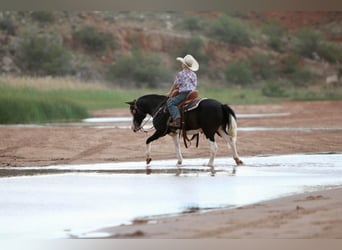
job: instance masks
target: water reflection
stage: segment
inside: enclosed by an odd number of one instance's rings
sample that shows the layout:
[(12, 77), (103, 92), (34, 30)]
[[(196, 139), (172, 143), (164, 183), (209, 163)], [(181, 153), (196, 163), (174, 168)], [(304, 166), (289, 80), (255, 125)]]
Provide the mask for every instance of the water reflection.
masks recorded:
[[(339, 185), (342, 185), (342, 154), (318, 154), (314, 155), (291, 155), (260, 157), (246, 157), (246, 167), (238, 168), (235, 176), (230, 175), (234, 162), (229, 158), (217, 158), (216, 163), (217, 175), (211, 178), (209, 170), (203, 166), (207, 159), (184, 159), (186, 171), (179, 177), (175, 176), (174, 160), (154, 161), (152, 176), (143, 174), (145, 167), (144, 162), (131, 162), (104, 164), (69, 165), (29, 168), (15, 171), (31, 171), (32, 176), (0, 177), (0, 238), (54, 238), (67, 237), (71, 235), (82, 236), (87, 232), (104, 227), (128, 223), (137, 218), (148, 216), (186, 212), (194, 209), (203, 209), (239, 206), (296, 193)], [(42, 173), (43, 168), (50, 173)], [(1, 170), (12, 171), (2, 167)]]

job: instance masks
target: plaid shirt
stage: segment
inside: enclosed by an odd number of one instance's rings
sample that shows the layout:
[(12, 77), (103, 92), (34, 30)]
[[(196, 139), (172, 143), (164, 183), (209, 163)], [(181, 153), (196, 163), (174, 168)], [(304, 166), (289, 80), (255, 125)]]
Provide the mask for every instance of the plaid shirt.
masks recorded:
[(197, 85), (197, 74), (189, 69), (186, 68), (181, 71), (177, 73), (175, 81), (176, 82), (174, 83), (179, 85), (179, 92), (191, 91), (195, 89)]

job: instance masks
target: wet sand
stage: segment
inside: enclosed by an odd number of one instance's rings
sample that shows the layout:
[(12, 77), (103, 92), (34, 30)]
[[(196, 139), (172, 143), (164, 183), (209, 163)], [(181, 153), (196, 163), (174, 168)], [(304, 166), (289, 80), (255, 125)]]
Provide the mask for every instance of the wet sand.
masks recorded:
[(137, 220), (133, 225), (121, 226), (99, 230), (99, 232), (105, 232), (110, 234), (109, 238), (166, 238), (170, 239), (175, 238), (214, 238), (237, 239), (247, 238), (252, 239), (311, 239), (315, 238), (322, 239), (342, 239), (342, 188), (333, 188), (335, 189), (307, 193), (263, 202), (231, 209), (223, 209), (202, 213), (196, 213), (184, 214), (173, 217), (152, 218), (144, 220)]
[[(168, 218), (158, 219), (156, 224), (147, 224), (143, 221), (131, 226), (123, 226), (106, 229), (114, 238), (133, 238), (137, 237), (146, 238), (342, 238), (342, 189), (335, 189), (270, 201), (235, 209), (213, 211), (206, 213), (194, 213)], [(74, 126), (56, 127), (0, 127), (0, 167), (6, 167), (45, 166), (63, 164), (114, 162), (137, 160), (144, 160), (145, 140), (152, 133), (134, 133), (130, 130), (117, 128), (107, 129), (100, 129)], [(268, 105), (232, 106), (237, 114), (290, 113), (288, 116), (247, 119), (238, 119), (238, 127), (313, 128), (321, 128), (317, 130), (279, 131), (241, 131), (238, 135), (238, 150), (242, 160), (247, 156), (301, 153), (342, 152), (342, 102), (296, 102)], [(170, 137), (163, 137), (152, 145), (152, 159), (175, 159), (172, 143)], [(188, 149), (183, 148), (183, 158), (201, 158), (209, 156), (209, 145), (201, 135), (199, 149), (193, 145)], [(94, 113), (97, 117), (108, 116), (129, 116), (128, 109), (108, 110)], [(217, 139), (219, 149), (217, 157), (231, 155), (222, 139)]]

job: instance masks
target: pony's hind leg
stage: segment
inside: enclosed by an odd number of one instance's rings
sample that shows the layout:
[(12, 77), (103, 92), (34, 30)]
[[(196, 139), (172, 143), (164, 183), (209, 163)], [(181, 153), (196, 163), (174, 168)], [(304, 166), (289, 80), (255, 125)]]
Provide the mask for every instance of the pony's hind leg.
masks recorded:
[(236, 164), (236, 165), (240, 166), (244, 164), (240, 159), (239, 156), (237, 152), (236, 139), (234, 138), (232, 138), (224, 132), (222, 128), (221, 127), (218, 131), (219, 134), (227, 143), (228, 148), (231, 147), (233, 152), (233, 159), (235, 160)]
[(216, 140), (209, 139), (210, 147), (210, 156), (209, 161), (207, 165), (211, 168), (211, 175), (215, 175), (214, 161), (217, 151), (218, 147), (216, 142), (214, 141)]
[(177, 156), (177, 170), (176, 175), (179, 176), (182, 172), (181, 166), (182, 166), (183, 159), (181, 151), (180, 142), (179, 134), (173, 134), (175, 135), (171, 135), (174, 143), (175, 148), (175, 152)]

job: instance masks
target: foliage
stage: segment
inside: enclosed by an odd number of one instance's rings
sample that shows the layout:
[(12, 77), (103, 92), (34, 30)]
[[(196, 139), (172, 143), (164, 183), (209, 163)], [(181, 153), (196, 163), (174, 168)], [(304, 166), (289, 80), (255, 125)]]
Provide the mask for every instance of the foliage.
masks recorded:
[(238, 60), (238, 61), (228, 64), (225, 70), (226, 81), (227, 80), (234, 83), (246, 85), (252, 83), (254, 77), (252, 68), (249, 62), (245, 60)]
[(295, 40), (294, 42), (295, 48), (298, 52), (300, 54), (303, 56), (310, 58), (314, 58), (313, 53), (317, 52), (319, 48), (321, 41), (321, 34), (317, 31), (309, 29), (302, 29), (298, 31), (297, 31), (295, 35)]
[(191, 31), (191, 32), (203, 30), (203, 27), (205, 24), (201, 18), (193, 16), (190, 16), (186, 17), (180, 25), (180, 26), (182, 29)]
[(10, 88), (1, 86), (0, 103), (0, 123), (4, 124), (17, 123), (47, 122), (59, 120), (75, 120), (87, 117), (88, 114), (85, 108), (73, 102), (60, 97), (58, 97), (51, 95), (44, 95), (44, 93), (27, 88), (19, 92), (14, 88)]
[[(174, 66), (179, 66), (174, 57), (193, 54), (200, 64), (199, 78), (200, 86), (224, 85), (224, 79), (232, 87), (234, 82), (244, 89), (252, 87), (260, 91), (269, 92), (274, 86), (266, 86), (279, 83), (289, 88), (311, 88), (314, 83), (324, 86), (323, 75), (338, 69), (342, 60), (342, 48), (335, 34), (336, 42), (325, 40), (333, 37), (331, 32), (340, 33), (340, 28), (335, 22), (334, 16), (324, 27), (320, 25), (315, 29), (305, 29), (296, 31), (295, 27), (287, 30), (281, 23), (286, 22), (267, 21), (258, 26), (265, 16), (261, 13), (239, 12), (233, 11), (217, 16), (219, 12), (198, 13), (173, 11), (160, 13), (139, 11), (119, 12), (115, 11), (103, 12), (88, 12), (46, 11), (0, 11), (0, 54), (3, 58), (0, 63), (0, 68), (2, 75), (10, 74), (26, 76), (62, 76), (71, 74), (80, 79), (105, 81), (109, 79), (115, 84), (126, 89), (167, 87), (174, 80)], [(94, 102), (89, 106), (110, 106), (109, 102), (102, 103), (102, 99), (108, 100), (113, 97), (112, 93), (107, 95), (103, 92), (92, 95), (78, 92), (79, 96), (75, 94), (72, 98), (82, 99), (80, 104)], [(137, 50), (127, 56), (123, 56), (131, 48)], [(120, 48), (115, 46), (116, 37), (120, 38)], [(247, 96), (242, 90), (241, 96), (241, 100)], [(252, 49), (240, 47), (253, 45)], [(109, 60), (113, 60), (114, 65), (110, 65)], [(32, 34), (22, 33), (29, 30)], [(253, 22), (253, 28), (247, 24)], [(222, 62), (231, 62), (225, 66)], [(69, 96), (68, 90), (63, 94)], [(312, 93), (313, 99), (318, 95)], [(305, 59), (315, 59), (316, 62)], [(146, 44), (149, 40), (153, 44)], [(155, 54), (150, 51), (155, 49)]]
[(276, 66), (271, 63), (271, 57), (267, 55), (258, 53), (252, 56), (249, 60), (253, 70), (253, 73), (256, 79), (263, 79), (265, 80), (274, 78), (277, 74), (277, 70)]
[(267, 37), (267, 42), (268, 46), (275, 50), (279, 52), (283, 51), (284, 47), (284, 43), (283, 43), (282, 39), (285, 33), (285, 29), (279, 22), (273, 21), (268, 23), (267, 23), (262, 26), (262, 31)]
[(246, 24), (240, 21), (240, 19), (236, 18), (226, 15), (221, 15), (211, 23), (210, 28), (208, 34), (214, 38), (226, 43), (234, 45), (247, 46), (251, 46), (251, 41), (250, 37), (251, 31), (250, 27)]
[(320, 57), (325, 59), (326, 60), (331, 63), (337, 63), (342, 61), (342, 47), (335, 44), (331, 42), (322, 42), (319, 47), (317, 52)]
[(308, 86), (314, 78), (311, 72), (305, 68), (301, 67), (296, 67), (293, 72), (287, 75), (287, 79), (293, 84), (300, 87)]
[(285, 74), (292, 74), (294, 71), (295, 73), (296, 68), (299, 67), (300, 57), (297, 53), (290, 53), (284, 58), (281, 64), (281, 72)]
[(128, 82), (133, 83), (138, 87), (146, 86), (154, 88), (158, 86), (158, 83), (164, 82), (168, 82), (172, 81), (173, 74), (168, 70), (162, 67), (162, 60), (158, 55), (149, 53), (144, 53), (139, 50), (135, 50), (132, 54), (121, 58), (114, 64), (109, 68), (108, 75), (109, 79), (113, 81), (122, 81), (122, 83)]
[(342, 48), (337, 45), (331, 42), (323, 41), (322, 37), (320, 32), (309, 29), (302, 29), (296, 33), (295, 47), (300, 54), (306, 57), (313, 59), (318, 59), (314, 57), (316, 55), (321, 59), (327, 60), (327, 61), (332, 63), (336, 63), (342, 59)]
[(262, 89), (262, 93), (264, 96), (271, 97), (287, 97), (288, 95), (286, 92), (286, 87), (283, 86), (284, 83), (282, 82), (275, 82), (271, 81), (273, 82), (267, 82), (263, 85)]
[(1, 30), (5, 31), (7, 35), (12, 35), (12, 36), (16, 35), (17, 27), (14, 20), (11, 16), (6, 15), (0, 19), (0, 30)]
[(44, 11), (40, 10), (42, 11), (32, 11), (31, 14), (32, 19), (41, 23), (53, 23), (55, 20), (55, 18), (52, 12), (50, 11)]
[(72, 59), (70, 51), (64, 48), (62, 39), (59, 35), (44, 33), (26, 33), (20, 36), (16, 56), (16, 61), (19, 67), (26, 73), (34, 75), (64, 75), (70, 73), (71, 65), (71, 59)]
[(94, 26), (83, 26), (78, 30), (73, 33), (73, 38), (80, 42), (83, 47), (89, 50), (98, 52), (102, 52), (106, 50), (108, 48), (113, 48), (115, 44), (114, 41), (113, 37), (110, 33), (98, 31), (96, 27)]

